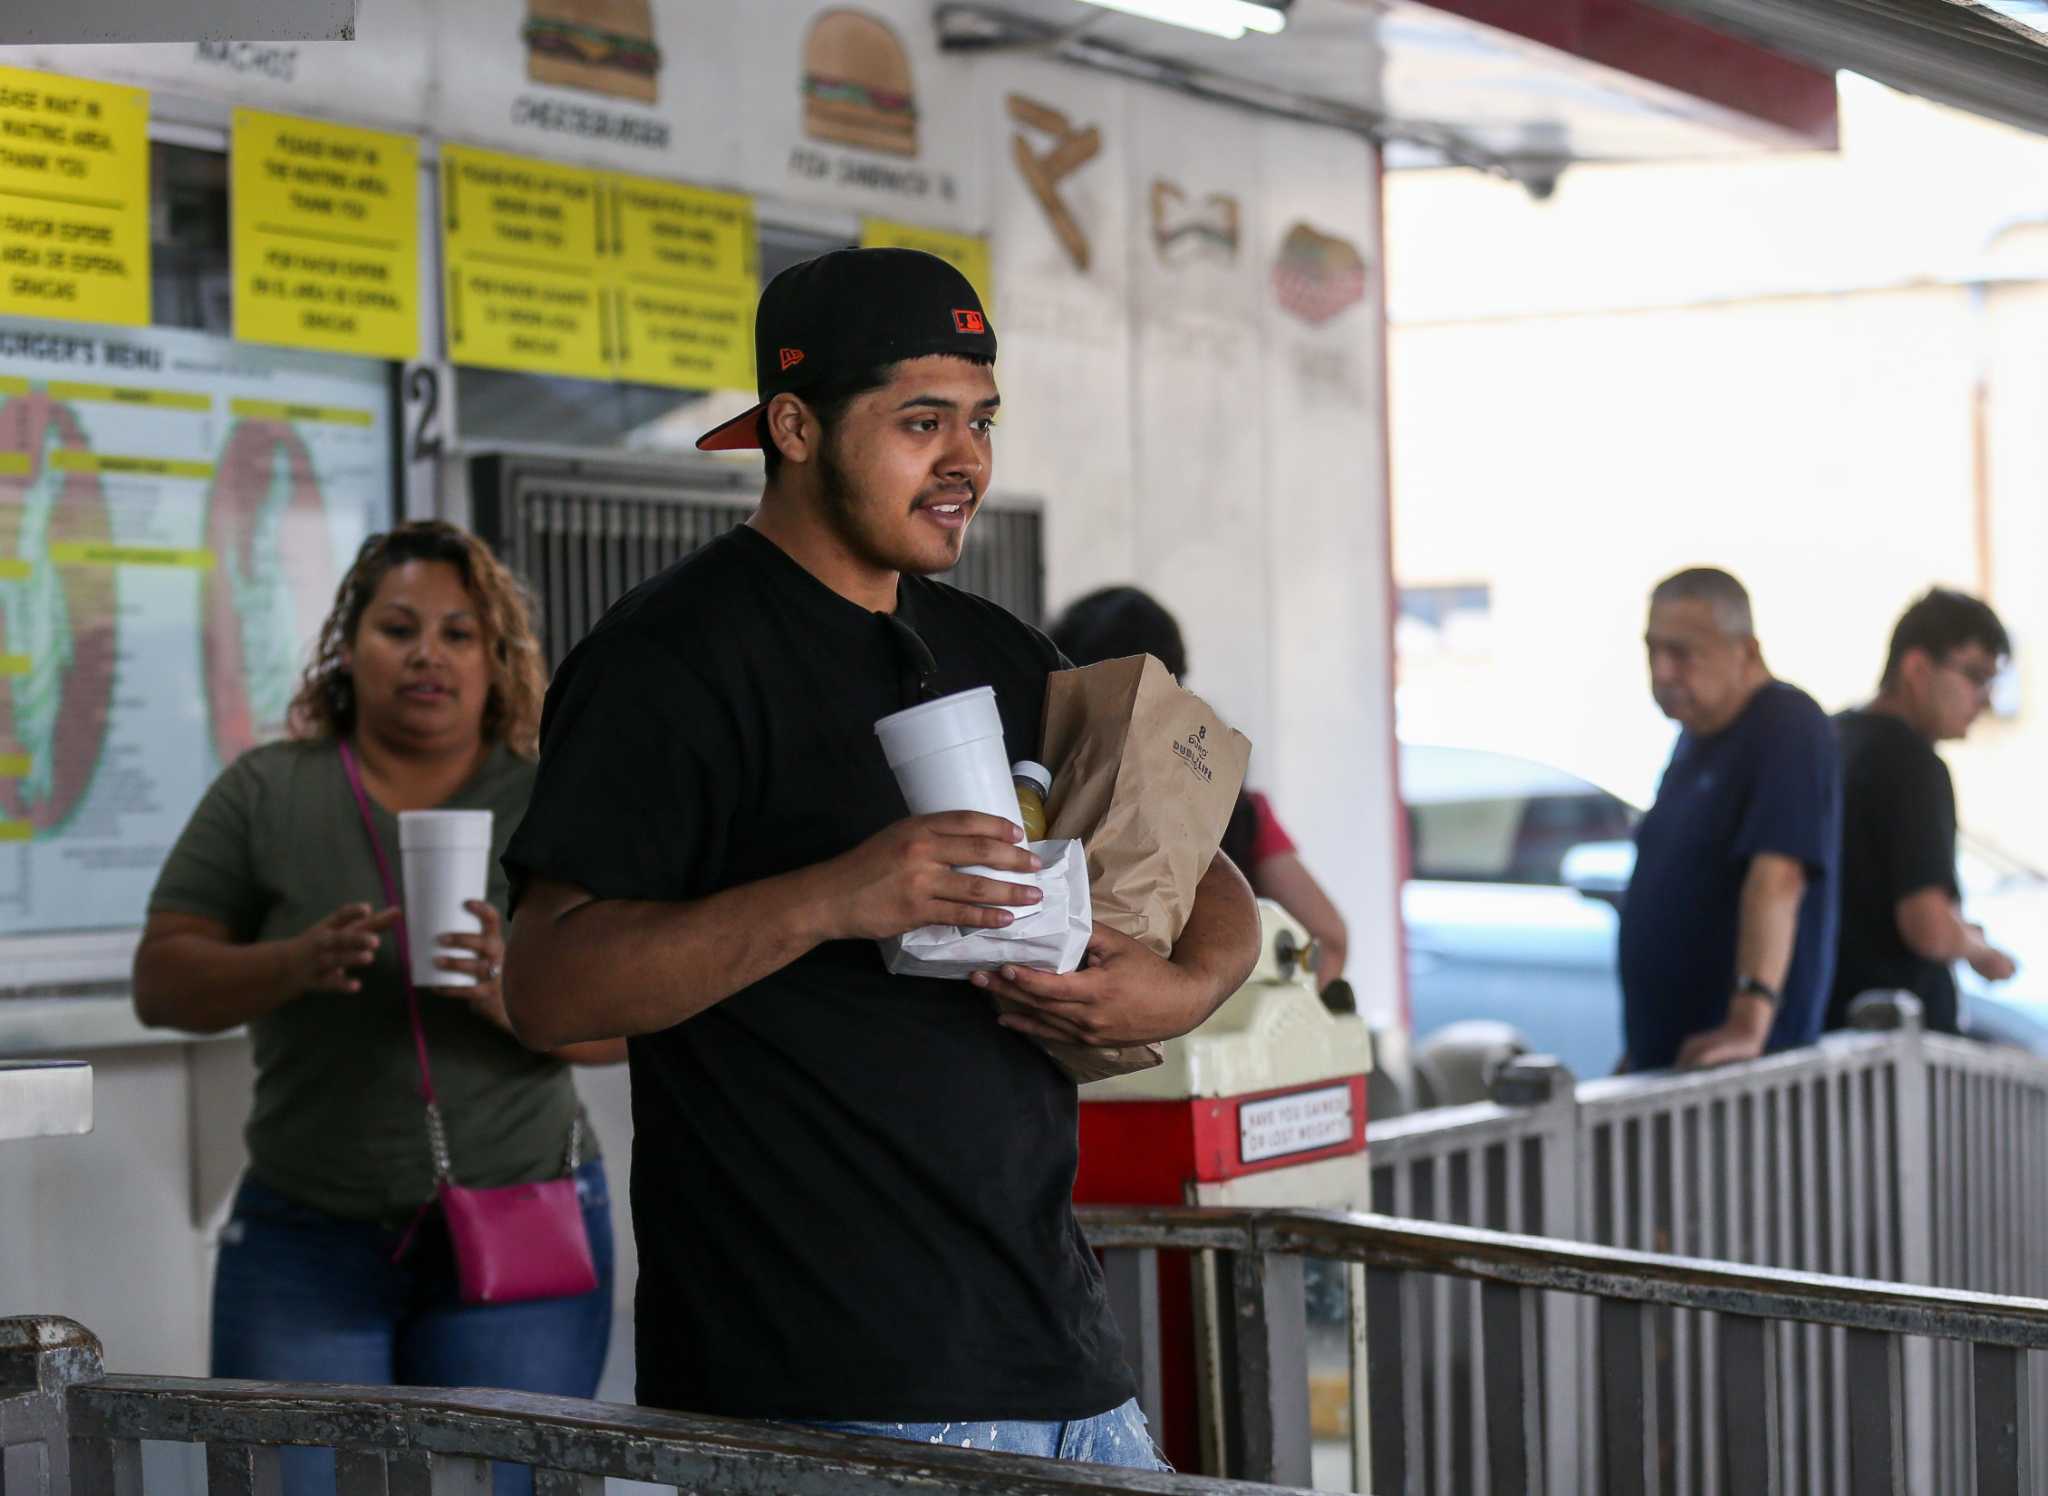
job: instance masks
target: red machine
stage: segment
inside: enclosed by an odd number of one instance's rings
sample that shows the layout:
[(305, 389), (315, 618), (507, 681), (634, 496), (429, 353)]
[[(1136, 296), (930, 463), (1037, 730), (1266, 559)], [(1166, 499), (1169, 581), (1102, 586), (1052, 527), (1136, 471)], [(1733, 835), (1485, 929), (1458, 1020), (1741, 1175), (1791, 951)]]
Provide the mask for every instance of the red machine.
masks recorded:
[[(1367, 1079), (1372, 1067), (1371, 1040), (1362, 1018), (1328, 1011), (1316, 993), (1311, 949), (1303, 931), (1275, 905), (1261, 901), (1263, 953), (1253, 976), (1200, 1029), (1170, 1044), (1162, 1067), (1086, 1086), (1080, 1096), (1080, 1161), (1074, 1199), (1081, 1204), (1189, 1204), (1367, 1209), (1370, 1183), (1366, 1163)], [(1218, 1469), (1216, 1425), (1217, 1390), (1213, 1292), (1197, 1284), (1186, 1257), (1162, 1256), (1159, 1266), (1161, 1381), (1157, 1436), (1178, 1469)]]

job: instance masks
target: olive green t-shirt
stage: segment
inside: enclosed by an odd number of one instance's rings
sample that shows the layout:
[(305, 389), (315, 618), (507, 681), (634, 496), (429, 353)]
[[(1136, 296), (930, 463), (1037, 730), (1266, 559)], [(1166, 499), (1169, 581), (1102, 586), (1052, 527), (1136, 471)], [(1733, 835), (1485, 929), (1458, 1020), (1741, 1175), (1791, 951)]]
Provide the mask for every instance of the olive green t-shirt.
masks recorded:
[[(396, 938), (388, 933), (357, 994), (307, 993), (250, 1023), (257, 1072), (254, 1106), (245, 1132), (254, 1176), (287, 1196), (341, 1218), (365, 1220), (399, 1217), (433, 1196), (433, 1174)], [(273, 743), (242, 754), (212, 785), (173, 848), (150, 899), (150, 910), (219, 919), (243, 942), (290, 938), (350, 901), (385, 906), (380, 879), (334, 740)], [(567, 1065), (529, 1051), (458, 998), (421, 992), (422, 1016), (456, 1182), (479, 1188), (559, 1176), (578, 1103)], [(499, 744), (476, 776), (439, 809), (490, 809), (495, 817), (487, 899), (504, 914), (508, 889), (498, 859), (526, 810), (535, 767)], [(401, 878), (397, 818), (372, 801), (372, 815), (395, 877)], [(596, 1141), (585, 1136), (584, 1156), (595, 1155)]]

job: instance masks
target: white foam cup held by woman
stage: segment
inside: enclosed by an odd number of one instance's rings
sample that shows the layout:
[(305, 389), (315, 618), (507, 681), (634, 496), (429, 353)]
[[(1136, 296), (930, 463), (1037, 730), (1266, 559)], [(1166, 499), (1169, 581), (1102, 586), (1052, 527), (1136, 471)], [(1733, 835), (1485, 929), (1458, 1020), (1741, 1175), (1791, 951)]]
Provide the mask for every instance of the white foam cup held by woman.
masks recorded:
[(464, 906), (485, 899), (492, 842), (491, 810), (403, 811), (398, 815), (405, 925), (411, 961), (411, 979), (415, 986), (440, 988), (475, 985), (474, 976), (437, 968), (440, 935), (481, 932), (481, 921)]
[[(979, 812), (1016, 824), (1021, 818), (994, 689), (980, 686), (882, 717), (874, 727), (913, 817), (957, 811)], [(1037, 886), (1034, 876), (973, 866), (961, 870), (1009, 882)]]

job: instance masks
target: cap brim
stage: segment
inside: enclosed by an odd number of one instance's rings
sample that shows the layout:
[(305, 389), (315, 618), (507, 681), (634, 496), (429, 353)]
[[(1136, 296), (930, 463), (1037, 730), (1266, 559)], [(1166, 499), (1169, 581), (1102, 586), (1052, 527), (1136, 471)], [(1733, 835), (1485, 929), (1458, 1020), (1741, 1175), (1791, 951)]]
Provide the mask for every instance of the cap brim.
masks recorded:
[(722, 451), (759, 450), (761, 445), (759, 438), (759, 419), (765, 406), (757, 405), (738, 416), (710, 430), (697, 439), (695, 446), (699, 451)]

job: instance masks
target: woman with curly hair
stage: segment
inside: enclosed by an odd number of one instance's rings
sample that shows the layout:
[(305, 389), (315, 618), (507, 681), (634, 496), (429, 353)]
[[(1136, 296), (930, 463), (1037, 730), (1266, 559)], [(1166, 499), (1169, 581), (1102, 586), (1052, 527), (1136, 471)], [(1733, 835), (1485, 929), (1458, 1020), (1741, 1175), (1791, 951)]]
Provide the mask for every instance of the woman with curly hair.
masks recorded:
[[(582, 1119), (568, 1064), (622, 1060), (622, 1042), (533, 1054), (512, 1036), (499, 987), (506, 885), (497, 860), (528, 805), (544, 676), (527, 600), (518, 582), (477, 537), (433, 520), (370, 537), (342, 582), (290, 712), (290, 738), (245, 752), (212, 785), (174, 847), (153, 893), (133, 976), (134, 1004), (144, 1023), (207, 1034), (248, 1025), (258, 1074), (246, 1135), (251, 1162), (221, 1241), (213, 1300), (212, 1373), (218, 1377), (494, 1387), (589, 1397), (597, 1386), (610, 1330), (612, 1245), (604, 1168)], [(412, 932), (439, 945), (438, 967), (475, 983), (423, 992), (418, 1007), (457, 1182), (484, 1188), (559, 1178), (581, 1147), (576, 1181), (600, 1282), (586, 1295), (502, 1305), (462, 1303), (445, 1225), (423, 1209), (437, 1194), (395, 924), (344, 762), (354, 755), (378, 839), (394, 861), (402, 810), (489, 809), (495, 842), (487, 900), (470, 903), (481, 933)], [(333, 1491), (332, 1452), (287, 1451), (288, 1496)], [(499, 1468), (499, 1493), (525, 1485), (518, 1472)]]

